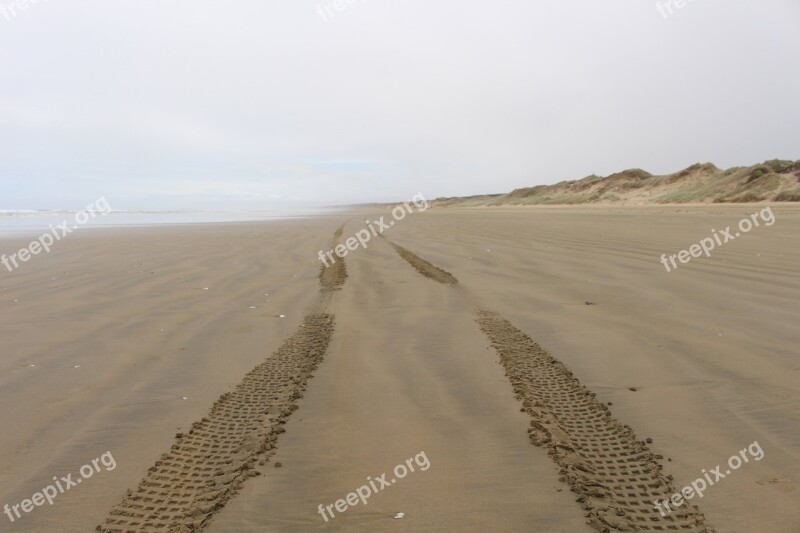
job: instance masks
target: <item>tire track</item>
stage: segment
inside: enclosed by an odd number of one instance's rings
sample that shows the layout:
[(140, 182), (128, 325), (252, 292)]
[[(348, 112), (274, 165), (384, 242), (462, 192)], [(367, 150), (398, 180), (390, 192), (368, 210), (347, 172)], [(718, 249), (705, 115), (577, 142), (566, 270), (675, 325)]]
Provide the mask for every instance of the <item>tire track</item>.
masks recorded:
[(385, 240), (396, 250), (399, 255), (422, 275), (437, 282), (448, 285), (454, 285), (458, 284), (458, 280), (453, 275), (446, 271), (437, 267), (431, 263), (384, 237)]
[[(348, 276), (346, 266), (343, 258), (337, 258), (337, 260), (330, 265), (322, 264), (318, 278), (324, 291), (335, 291), (342, 288)], [(340, 240), (344, 230), (344, 224), (336, 230), (334, 235), (335, 239), (335, 243)]]
[[(241, 488), (247, 478), (259, 475), (255, 464), (264, 465), (275, 452), (278, 436), (285, 431), (283, 427), (291, 413), (298, 408), (297, 400), (302, 397), (314, 372), (324, 357), (334, 331), (335, 316), (325, 312), (333, 291), (341, 288), (347, 278), (343, 259), (336, 263), (338, 267), (328, 272), (320, 272), (320, 297), (313, 311), (306, 315), (302, 324), (271, 356), (248, 373), (233, 391), (223, 394), (215, 403), (207, 416), (194, 423), (188, 433), (177, 433), (175, 444), (151, 468), (135, 490), (129, 490), (121, 502), (112, 508), (104, 523), (96, 527), (99, 532), (190, 532), (202, 530), (212, 518)], [(343, 226), (336, 231), (334, 242), (338, 241), (343, 231)]]
[[(685, 506), (664, 517), (654, 507), (654, 499), (662, 500), (677, 492), (669, 476), (662, 473), (661, 456), (653, 454), (631, 429), (614, 418), (607, 407), (596, 399), (596, 395), (583, 385), (564, 364), (554, 358), (529, 336), (496, 313), (484, 309), (476, 303), (476, 321), (498, 354), (516, 396), (531, 419), (529, 437), (534, 445), (548, 448), (548, 454), (560, 467), (560, 481), (567, 483), (586, 513), (588, 523), (600, 532), (624, 531), (683, 531), (689, 533), (713, 533), (712, 529), (697, 506)], [(404, 260), (426, 277), (447, 285), (456, 285), (455, 277), (387, 239)], [(440, 277), (437, 272), (444, 272), (448, 277)]]
[(631, 429), (614, 418), (607, 407), (564, 366), (526, 334), (495, 313), (480, 309), (477, 313), (478, 324), (497, 352), (518, 398), (531, 418), (529, 437), (534, 445), (548, 448), (548, 454), (560, 467), (560, 481), (567, 483), (586, 512), (589, 524), (603, 532), (677, 530), (689, 532), (712, 532), (698, 507), (684, 507), (664, 517), (654, 509), (654, 499), (664, 500), (677, 492), (658, 461), (661, 457), (653, 454)]

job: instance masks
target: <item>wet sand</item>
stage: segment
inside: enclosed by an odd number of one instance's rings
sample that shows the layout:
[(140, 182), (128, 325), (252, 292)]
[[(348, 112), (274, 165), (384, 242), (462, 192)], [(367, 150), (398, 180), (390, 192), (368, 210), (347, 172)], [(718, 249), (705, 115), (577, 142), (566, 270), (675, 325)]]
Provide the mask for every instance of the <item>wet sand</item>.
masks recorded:
[[(660, 254), (677, 252), (757, 209), (753, 206), (437, 210), (413, 214), (346, 258), (347, 278), (340, 287), (326, 292), (320, 283), (317, 250), (330, 248), (341, 223), (344, 239), (362, 228), (364, 216), (387, 215), (377, 211), (289, 221), (154, 228), (85, 230), (13, 273), (0, 276), (0, 321), (4, 343), (0, 364), (0, 419), (8, 429), (0, 434), (0, 503), (16, 503), (109, 450), (118, 468), (98, 474), (12, 524), (3, 516), (5, 531), (90, 530), (101, 523), (170, 448), (202, 418), (223, 393), (237, 390), (246, 373), (278, 351), (320, 304), (336, 320), (329, 345), (286, 418), (276, 422), (283, 430), (222, 507), (200, 520), (211, 531), (394, 530), (593, 531), (546, 446), (532, 446), (527, 430), (531, 422), (498, 354), (475, 320), (475, 308), (488, 308), (539, 343), (641, 439), (681, 488), (757, 439), (766, 454), (763, 460), (746, 464), (693, 501), (716, 531), (796, 531), (799, 525), (800, 396), (797, 315), (800, 208), (777, 206), (775, 225), (758, 229), (668, 274), (659, 262)], [(316, 511), (424, 450), (431, 468), (413, 473), (326, 523)], [(452, 287), (425, 277), (397, 253), (391, 241), (458, 279)], [(158, 467), (178, 472), (199, 468), (191, 458)], [(175, 480), (173, 507), (164, 513), (179, 513), (185, 484)], [(229, 454), (247, 462), (251, 457), (238, 448)], [(0, 241), (11, 252), (26, 242)]]

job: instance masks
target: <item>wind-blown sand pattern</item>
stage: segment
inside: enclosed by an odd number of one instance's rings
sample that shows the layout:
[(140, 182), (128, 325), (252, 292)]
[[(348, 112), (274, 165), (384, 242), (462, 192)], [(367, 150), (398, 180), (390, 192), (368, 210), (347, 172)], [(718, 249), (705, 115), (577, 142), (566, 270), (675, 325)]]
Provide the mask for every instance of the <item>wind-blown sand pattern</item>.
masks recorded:
[[(532, 420), (528, 431), (532, 444), (549, 448), (548, 454), (560, 467), (561, 480), (569, 485), (584, 509), (590, 525), (602, 532), (618, 531), (677, 530), (702, 533), (712, 532), (703, 515), (696, 506), (684, 507), (664, 517), (654, 507), (654, 500), (664, 500), (676, 492), (668, 477), (661, 473), (663, 467), (643, 442), (637, 439), (632, 429), (613, 418), (608, 408), (596, 400), (596, 395), (583, 386), (563, 364), (554, 358), (523, 332), (495, 313), (478, 308), (476, 315), (478, 324), (497, 352), (517, 396)], [(399, 255), (423, 275), (440, 283), (452, 285), (458, 282), (455, 277), (406, 249), (392, 243)]]
[[(415, 530), (578, 532), (632, 528), (643, 531), (797, 532), (800, 447), (797, 429), (798, 278), (800, 206), (773, 205), (778, 221), (670, 274), (657, 262), (661, 252), (682, 249), (710, 230), (732, 224), (756, 209), (755, 205), (695, 207), (433, 209), (405, 219), (387, 234), (405, 253), (379, 238), (335, 261), (340, 267), (322, 273), (316, 253), (357, 230), (360, 221), (386, 215), (381, 208), (271, 222), (142, 228), (100, 228), (80, 234), (14, 272), (0, 276), (1, 339), (0, 417), (8, 431), (0, 432), (0, 505), (17, 503), (108, 450), (118, 464), (14, 521), (1, 524), (2, 531), (110, 531), (305, 532)], [(765, 453), (689, 501), (703, 510), (680, 506), (669, 521), (648, 501), (688, 484), (757, 439)], [(433, 465), (326, 522), (316, 506), (335, 502), (364, 482), (423, 449)], [(27, 235), (5, 239), (5, 251), (27, 246)]]
[[(129, 490), (127, 496), (111, 510), (108, 519), (96, 530), (111, 532), (156, 531), (199, 531), (240, 490), (244, 480), (260, 474), (254, 469), (256, 461), (263, 465), (275, 452), (277, 437), (285, 431), (283, 425), (294, 410), (327, 349), (334, 329), (334, 316), (320, 311), (307, 315), (297, 331), (270, 357), (248, 373), (234, 391), (222, 395), (212, 408), (208, 416), (193, 424), (189, 432), (176, 434), (177, 442), (153, 466), (135, 491)], [(320, 271), (321, 293), (317, 308), (323, 311), (330, 299), (329, 291), (340, 289), (347, 277), (344, 259)], [(339, 240), (343, 230), (340, 226), (335, 235), (335, 241)]]
[(255, 461), (266, 461), (274, 452), (276, 440), (286, 419), (297, 407), (296, 401), (302, 394), (326, 350), (333, 330), (334, 317), (326, 314), (313, 314), (307, 316), (301, 329), (286, 341), (273, 356), (247, 374), (240, 385), (232, 392), (221, 396), (207, 417), (194, 424), (188, 434), (177, 434), (177, 442), (151, 469), (135, 491), (130, 491), (120, 504), (113, 508), (105, 524), (97, 530), (113, 532), (140, 531), (195, 531), (203, 528), (210, 518), (240, 489), (243, 482), (255, 474), (253, 468)]

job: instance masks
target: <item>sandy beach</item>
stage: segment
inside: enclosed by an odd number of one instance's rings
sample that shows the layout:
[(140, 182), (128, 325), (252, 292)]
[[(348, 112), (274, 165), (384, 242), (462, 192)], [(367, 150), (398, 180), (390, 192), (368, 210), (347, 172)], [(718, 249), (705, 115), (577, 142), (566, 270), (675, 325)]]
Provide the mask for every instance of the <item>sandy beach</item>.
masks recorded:
[[(16, 505), (49, 485), (109, 451), (114, 460), (56, 498), (16, 518), (0, 517), (1, 531), (193, 531), (484, 531), (589, 532), (607, 526), (732, 532), (800, 530), (800, 331), (795, 324), (800, 308), (800, 207), (772, 204), (775, 220), (669, 272), (659, 261), (768, 206), (746, 204), (721, 206), (457, 208), (413, 213), (323, 271), (317, 252), (331, 249), (389, 211), (376, 208), (279, 221), (82, 230), (12, 272), (0, 271), (0, 423), (0, 505)], [(652, 495), (683, 488), (743, 450), (756, 441), (763, 453), (707, 487), (704, 494), (665, 518), (652, 506)], [(334, 503), (385, 473), (396, 481), (340, 512)], [(6, 252), (28, 245), (30, 236), (0, 238)], [(398, 479), (395, 465), (415, 469)]]
[(318, 0), (311, 2), (244, 0), (222, 9), (210, 0), (158, 4), (0, 0), (0, 225), (0, 533), (522, 532), (529, 533), (800, 533), (800, 105), (800, 71), (790, 67), (800, 46), (800, 2), (511, 2)]

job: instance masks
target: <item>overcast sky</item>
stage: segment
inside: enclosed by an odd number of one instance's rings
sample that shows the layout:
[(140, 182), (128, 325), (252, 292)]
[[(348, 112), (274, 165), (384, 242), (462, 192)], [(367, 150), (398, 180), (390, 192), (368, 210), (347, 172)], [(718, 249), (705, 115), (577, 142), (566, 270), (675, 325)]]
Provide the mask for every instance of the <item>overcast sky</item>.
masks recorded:
[(793, 0), (694, 0), (671, 10), (650, 0), (356, 0), (338, 12), (330, 0), (233, 0), (228, 2), (200, 0), (42, 0), (21, 9), (11, 0), (0, 2), (0, 98), (0, 208), (80, 208), (104, 195), (114, 208), (250, 208), (404, 200), (421, 191), (427, 198), (495, 192), (638, 167), (658, 174), (676, 171), (696, 162), (712, 161), (719, 166), (747, 165), (773, 158), (800, 159), (800, 2)]

